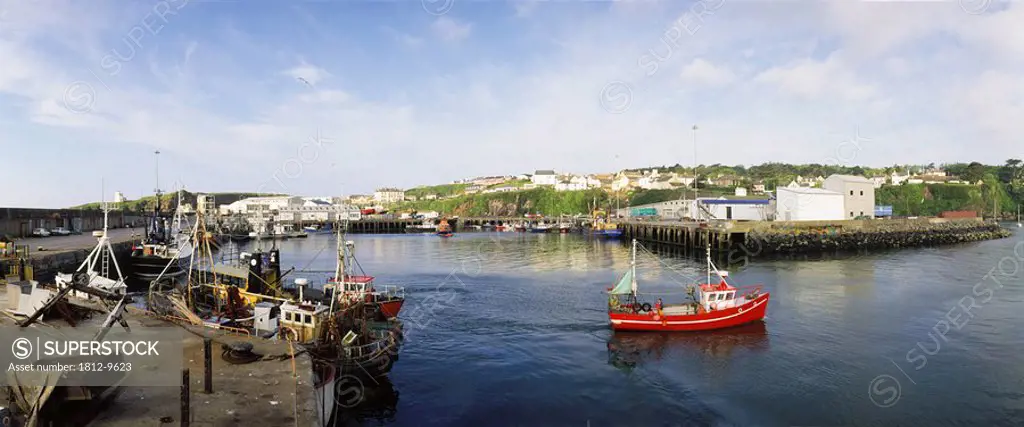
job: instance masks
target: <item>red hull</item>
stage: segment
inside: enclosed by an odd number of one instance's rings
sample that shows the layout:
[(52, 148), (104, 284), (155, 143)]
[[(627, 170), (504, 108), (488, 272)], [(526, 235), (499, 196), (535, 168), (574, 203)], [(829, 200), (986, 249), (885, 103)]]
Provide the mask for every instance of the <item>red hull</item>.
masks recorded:
[(764, 319), (769, 299), (769, 294), (765, 293), (739, 307), (700, 313), (695, 315), (667, 315), (655, 320), (656, 315), (652, 312), (644, 313), (624, 313), (610, 312), (609, 317), (613, 330), (632, 331), (702, 331), (734, 327)]
[(404, 300), (398, 300), (381, 303), (379, 303), (381, 313), (388, 318), (393, 318), (397, 317), (402, 307)]

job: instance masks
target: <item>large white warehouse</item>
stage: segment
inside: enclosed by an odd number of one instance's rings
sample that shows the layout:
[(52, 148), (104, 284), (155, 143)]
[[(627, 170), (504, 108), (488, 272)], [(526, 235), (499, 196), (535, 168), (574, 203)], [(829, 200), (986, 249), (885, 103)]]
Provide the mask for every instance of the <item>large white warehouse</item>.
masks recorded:
[(807, 188), (799, 187), (795, 188), (779, 187), (776, 194), (776, 220), (783, 221), (844, 220), (844, 197), (842, 193), (815, 188)]

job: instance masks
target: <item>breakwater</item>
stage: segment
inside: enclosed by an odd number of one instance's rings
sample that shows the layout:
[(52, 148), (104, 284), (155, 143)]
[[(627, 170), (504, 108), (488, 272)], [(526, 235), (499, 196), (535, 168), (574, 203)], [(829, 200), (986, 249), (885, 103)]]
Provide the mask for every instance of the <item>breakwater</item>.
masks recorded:
[(955, 244), (1009, 237), (1012, 233), (993, 222), (984, 222), (978, 219), (952, 220), (927, 219), (922, 221), (879, 220), (872, 224), (839, 225), (835, 224), (798, 227), (790, 225), (771, 228), (755, 229), (745, 233), (743, 245), (765, 254), (794, 254), (905, 248)]
[(1012, 233), (993, 222), (986, 222), (979, 218), (952, 219), (934, 218), (912, 219), (841, 220), (837, 221), (721, 221), (708, 224), (699, 224), (665, 221), (657, 222), (632, 221), (621, 224), (625, 237), (669, 247), (675, 247), (684, 253), (702, 256), (709, 245), (713, 253), (724, 254), (741, 252), (749, 255), (798, 254), (901, 248), (952, 244), (1009, 237)]

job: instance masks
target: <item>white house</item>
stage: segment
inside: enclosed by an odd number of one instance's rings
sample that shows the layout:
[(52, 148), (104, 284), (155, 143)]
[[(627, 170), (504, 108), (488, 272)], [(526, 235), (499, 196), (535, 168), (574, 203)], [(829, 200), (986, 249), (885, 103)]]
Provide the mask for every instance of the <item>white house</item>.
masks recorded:
[(483, 191), (483, 193), (493, 193), (514, 192), (520, 189), (514, 186), (507, 185), (505, 186), (500, 186), (488, 189)]
[(374, 194), (374, 201), (384, 204), (393, 203), (404, 201), (405, 197), (405, 191), (397, 188), (386, 187), (377, 189)]
[(537, 170), (531, 178), (531, 182), (536, 185), (550, 185), (555, 186), (558, 182), (558, 178), (556, 173), (552, 170)]
[(887, 183), (888, 179), (888, 177), (884, 176), (874, 176), (869, 179), (873, 182), (874, 188), (878, 189), (879, 188), (883, 185)]
[(691, 176), (684, 176), (676, 174), (672, 174), (669, 179), (669, 183), (675, 186), (684, 186), (691, 187), (695, 179)]
[(628, 189), (630, 185), (630, 178), (624, 174), (620, 174), (613, 179), (611, 186), (612, 191), (622, 191)]
[(909, 179), (909, 175), (903, 175), (895, 171), (890, 174), (890, 183), (893, 185), (900, 185)]
[(573, 191), (586, 190), (587, 188), (585, 183), (578, 182), (574, 182), (568, 179), (564, 179), (555, 184), (555, 191)]
[(296, 196), (273, 196), (269, 197), (255, 197), (238, 200), (230, 204), (226, 205), (226, 209), (222, 206), (222, 212), (225, 210), (230, 213), (238, 213), (245, 214), (258, 211), (269, 212), (286, 208), (295, 207), (300, 207), (306, 203), (303, 198)]
[(824, 189), (797, 187), (782, 187), (776, 189), (776, 210), (775, 220), (781, 221), (841, 220), (845, 218), (844, 211), (844, 199), (842, 194)]
[(875, 191), (874, 183), (870, 180), (861, 176), (846, 175), (834, 174), (829, 176), (822, 185), (824, 189), (842, 194), (844, 198), (844, 211), (847, 219), (852, 219), (865, 216), (870, 217), (874, 217), (875, 207)]
[(716, 219), (723, 220), (750, 220), (763, 221), (771, 219), (774, 215), (774, 211), (770, 199), (728, 199), (724, 197), (717, 198), (698, 198), (697, 202), (700, 206), (698, 213), (698, 218), (708, 220)]

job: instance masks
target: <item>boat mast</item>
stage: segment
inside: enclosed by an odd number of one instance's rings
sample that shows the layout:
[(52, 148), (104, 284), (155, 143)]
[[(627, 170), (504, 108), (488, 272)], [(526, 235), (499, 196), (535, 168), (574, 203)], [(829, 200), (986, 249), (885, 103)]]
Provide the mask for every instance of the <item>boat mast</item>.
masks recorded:
[(635, 300), (637, 294), (636, 266), (636, 253), (637, 243), (636, 239), (632, 239), (632, 244), (631, 270), (631, 289)]
[(710, 244), (708, 241), (706, 247), (707, 270), (707, 279), (706, 283), (711, 285), (710, 278), (712, 268), (711, 257)]

